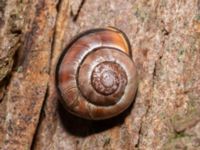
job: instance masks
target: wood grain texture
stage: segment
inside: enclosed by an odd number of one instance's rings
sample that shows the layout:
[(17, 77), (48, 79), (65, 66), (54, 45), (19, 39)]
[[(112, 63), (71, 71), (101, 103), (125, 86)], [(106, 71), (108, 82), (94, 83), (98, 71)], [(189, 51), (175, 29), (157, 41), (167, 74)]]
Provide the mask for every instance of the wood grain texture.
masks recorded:
[[(0, 149), (6, 150), (19, 149), (30, 149), (32, 144), (32, 140), (33, 140), (39, 119), (42, 106), (45, 98), (49, 76), (49, 65), (51, 53), (53, 35), (56, 17), (56, 3), (53, 1), (45, 1), (41, 0), (35, 1), (13, 1), (12, 2), (8, 1), (5, 2), (5, 8), (6, 12), (3, 19), (10, 19), (11, 15), (15, 13), (16, 17), (19, 17), (23, 20), (21, 26), (18, 27), (21, 34), (20, 39), (20, 45), (18, 51), (15, 53), (16, 57), (12, 57), (13, 61), (15, 61), (9, 80), (6, 86), (6, 90), (0, 106), (1, 114), (0, 139)], [(14, 12), (7, 11), (12, 8), (18, 9)], [(4, 51), (10, 52), (9, 45)], [(9, 42), (9, 39), (6, 39), (6, 42)], [(8, 21), (7, 23), (9, 26), (10, 24)], [(9, 37), (8, 34), (4, 36)]]

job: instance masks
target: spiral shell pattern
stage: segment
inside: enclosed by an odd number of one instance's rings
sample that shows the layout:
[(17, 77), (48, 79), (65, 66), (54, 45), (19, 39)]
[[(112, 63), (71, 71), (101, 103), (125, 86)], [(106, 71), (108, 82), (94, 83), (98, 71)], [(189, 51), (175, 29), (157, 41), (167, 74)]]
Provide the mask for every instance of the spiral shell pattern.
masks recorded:
[(74, 38), (64, 50), (59, 59), (56, 68), (56, 76), (55, 78), (57, 90), (61, 98), (61, 102), (69, 112), (75, 115), (86, 119), (97, 120), (105, 119), (113, 117), (124, 111), (133, 101), (137, 87), (137, 74), (135, 65), (132, 59), (130, 44), (125, 34), (121, 31), (115, 28), (105, 28), (101, 29), (95, 29), (87, 31)]

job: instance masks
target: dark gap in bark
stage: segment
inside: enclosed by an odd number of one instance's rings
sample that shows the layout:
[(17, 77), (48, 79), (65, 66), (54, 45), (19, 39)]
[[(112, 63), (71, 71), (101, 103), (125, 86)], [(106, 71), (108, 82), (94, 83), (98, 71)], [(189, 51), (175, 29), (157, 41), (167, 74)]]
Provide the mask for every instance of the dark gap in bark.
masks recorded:
[(76, 14), (72, 14), (72, 11), (71, 14), (73, 17), (73, 22), (76, 22), (79, 16), (81, 10), (86, 0), (82, 0), (80, 5), (79, 6), (78, 10)]
[(58, 0), (57, 4), (56, 5), (57, 15), (59, 11), (62, 3), (62, 0)]
[(17, 48), (13, 56), (13, 63), (12, 68), (7, 74), (0, 82), (0, 86), (2, 91), (0, 91), (1, 92), (0, 95), (0, 103), (2, 102), (7, 90), (8, 89), (6, 89), (10, 82), (11, 82), (12, 72), (15, 71), (19, 71), (19, 70), (15, 68), (18, 68), (16, 64), (17, 64), (18, 59), (16, 58), (18, 58), (18, 54), (19, 48)]
[(140, 137), (142, 133), (142, 122), (138, 133), (138, 140), (135, 146), (135, 148), (139, 148), (140, 142)]
[(40, 109), (39, 117), (35, 130), (35, 132), (34, 132), (31, 144), (30, 150), (34, 150), (35, 142), (36, 144), (37, 136), (39, 131), (40, 123), (41, 125), (43, 118), (44, 120), (45, 114), (44, 107), (46, 103), (47, 97), (48, 99), (49, 91), (49, 87), (47, 87), (43, 103), (42, 104), (41, 111)]
[(9, 75), (8, 73), (6, 77), (4, 77), (4, 78), (0, 83), (0, 90), (3, 90), (1, 91), (0, 92), (0, 105), (2, 101), (3, 101), (4, 97), (6, 94), (7, 89), (5, 88), (9, 85), (11, 77), (11, 76), (10, 72)]

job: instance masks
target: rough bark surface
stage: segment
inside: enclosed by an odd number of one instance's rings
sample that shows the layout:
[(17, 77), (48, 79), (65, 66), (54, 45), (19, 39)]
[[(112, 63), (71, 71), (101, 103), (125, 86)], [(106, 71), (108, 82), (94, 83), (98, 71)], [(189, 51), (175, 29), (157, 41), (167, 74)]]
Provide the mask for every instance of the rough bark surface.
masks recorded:
[[(0, 3), (0, 149), (7, 150), (17, 149), (52, 150), (71, 150), (75, 149), (86, 150), (105, 150), (132, 150), (136, 149), (159, 150), (185, 149), (194, 150), (200, 149), (200, 51), (200, 0), (181, 1), (167, 0), (115, 0), (111, 1), (105, 0), (22, 0), (1, 0)], [(91, 28), (106, 27), (109, 26), (114, 26), (124, 31), (127, 35), (131, 43), (133, 58), (136, 64), (139, 76), (139, 82), (138, 89), (134, 104), (121, 115), (111, 119), (103, 121), (90, 121), (78, 118), (66, 112), (58, 100), (55, 89), (54, 80), (54, 76), (55, 66), (59, 55), (63, 49), (74, 35)]]

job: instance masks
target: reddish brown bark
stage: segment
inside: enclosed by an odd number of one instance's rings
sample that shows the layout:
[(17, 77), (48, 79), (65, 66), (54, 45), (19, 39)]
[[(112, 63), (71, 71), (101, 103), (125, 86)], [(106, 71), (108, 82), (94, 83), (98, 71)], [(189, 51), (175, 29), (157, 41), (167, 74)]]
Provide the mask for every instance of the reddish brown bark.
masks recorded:
[[(88, 149), (131, 149), (200, 149), (200, 98), (200, 43), (199, 39), (200, 35), (200, 4), (199, 0), (184, 1), (150, 0), (121, 0), (109, 1), (105, 0), (97, 1), (92, 0), (54, 1), (50, 0), (20, 1), (16, 0), (4, 1), (0, 2), (0, 78), (1, 82), (0, 99), (0, 149)], [(134, 104), (126, 111), (121, 115), (105, 121), (90, 121), (78, 118), (66, 112), (58, 101), (54, 85), (54, 69), (59, 55), (63, 49), (73, 36), (87, 29), (109, 26), (116, 26), (125, 32), (130, 40), (132, 48), (133, 59), (136, 63), (139, 76), (139, 85)]]

